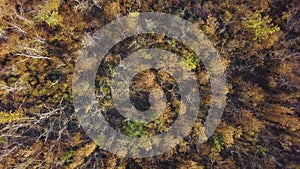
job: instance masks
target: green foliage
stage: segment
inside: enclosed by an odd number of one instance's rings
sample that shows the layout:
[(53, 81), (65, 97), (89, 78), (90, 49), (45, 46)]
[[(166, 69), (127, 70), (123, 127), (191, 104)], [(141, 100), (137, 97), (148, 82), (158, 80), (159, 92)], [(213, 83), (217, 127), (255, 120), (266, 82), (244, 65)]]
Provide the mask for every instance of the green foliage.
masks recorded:
[(45, 19), (44, 21), (50, 26), (54, 26), (60, 24), (63, 20), (63, 19), (58, 13), (58, 11), (54, 11), (49, 15), (48, 13), (46, 16), (44, 19)]
[(251, 32), (254, 36), (253, 40), (257, 40), (259, 41), (267, 39), (269, 36), (280, 30), (280, 29), (276, 24), (275, 26), (273, 22), (272, 24), (272, 19), (267, 16), (261, 17), (263, 16), (259, 13), (254, 13), (250, 18), (246, 18), (243, 22), (243, 25), (247, 31)]
[(219, 136), (214, 137), (211, 144), (211, 153), (210, 151), (209, 157), (212, 158), (218, 155), (219, 155), (219, 154), (224, 147), (225, 143), (224, 139), (222, 135), (217, 135)]
[(66, 163), (70, 162), (73, 156), (73, 151), (71, 150), (69, 151), (67, 151), (61, 158), (62, 162), (68, 162)]
[(175, 48), (177, 44), (177, 41), (174, 39), (169, 40), (167, 41), (169, 45), (173, 48)]
[(0, 144), (7, 144), (7, 142), (4, 137), (0, 137)]
[(268, 152), (268, 148), (261, 145), (256, 145), (255, 147), (255, 151), (256, 153), (260, 153), (260, 154), (264, 155)]
[(135, 137), (140, 137), (145, 138), (150, 137), (150, 133), (145, 129), (143, 123), (132, 121), (128, 121), (124, 126), (124, 134), (128, 135), (126, 136)]
[(181, 57), (180, 64), (183, 68), (190, 70), (196, 69), (196, 68), (200, 61), (200, 58), (196, 55), (193, 53), (189, 52), (185, 50), (183, 52), (183, 56)]
[(101, 89), (102, 91), (105, 95), (109, 95), (111, 92), (111, 90), (109, 86), (103, 86)]
[(45, 21), (49, 26), (53, 26), (58, 25), (63, 21), (63, 17), (60, 15), (59, 14), (58, 9), (60, 5), (60, 0), (51, 0), (53, 1), (49, 1), (44, 7), (44, 11), (35, 18), (37, 18), (41, 21)]

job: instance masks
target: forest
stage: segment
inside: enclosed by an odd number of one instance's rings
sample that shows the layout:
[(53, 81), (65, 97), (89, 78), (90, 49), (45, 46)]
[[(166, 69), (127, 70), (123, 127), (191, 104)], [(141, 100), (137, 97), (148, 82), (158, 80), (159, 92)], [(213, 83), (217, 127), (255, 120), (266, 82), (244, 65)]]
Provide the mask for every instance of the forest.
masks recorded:
[[(300, 169), (300, 11), (300, 0), (121, 0), (0, 0), (0, 148), (0, 168), (7, 169), (18, 168), (22, 169), (43, 168), (61, 169), (66, 168), (144, 169), (148, 168), (167, 169), (212, 169), (236, 168), (247, 169)], [(199, 143), (199, 135), (203, 134), (202, 128), (212, 101), (210, 78), (205, 66), (192, 49), (177, 39), (161, 34), (142, 34), (129, 37), (117, 44), (105, 54), (105, 59), (99, 66), (95, 80), (95, 91), (101, 113), (114, 129), (129, 137), (149, 138), (170, 130), (181, 108), (189, 108), (189, 98), (180, 106), (178, 82), (166, 72), (153, 69), (147, 69), (138, 73), (131, 81), (129, 92), (132, 105), (142, 110), (149, 109), (149, 91), (159, 88), (165, 93), (167, 102), (161, 116), (147, 124), (125, 119), (117, 110), (112, 97), (111, 80), (120, 61), (139, 49), (157, 48), (172, 52), (180, 57), (179, 65), (195, 74), (201, 98), (197, 118), (190, 131), (177, 145), (162, 154), (151, 157), (136, 158), (122, 157), (104, 149), (89, 136), (82, 126), (73, 104), (74, 95), (72, 86), (78, 79), (73, 78), (74, 69), (84, 48), (94, 44), (88, 35), (92, 35), (106, 25), (123, 16), (137, 18), (144, 12), (155, 12), (173, 15), (191, 23), (204, 33), (220, 55), (221, 68), (212, 62), (212, 70), (223, 70), (228, 84), (217, 92), (226, 96), (226, 102), (217, 101), (224, 109), (221, 120), (213, 134), (204, 143)], [(81, 72), (88, 71), (94, 61), (91, 57), (89, 63), (79, 68)], [(158, 62), (158, 66), (174, 68), (174, 65)], [(156, 146), (173, 144), (171, 137), (169, 142), (158, 142)], [(131, 151), (122, 150), (123, 155), (135, 153), (134, 144)], [(134, 23), (127, 28), (135, 28)], [(105, 36), (115, 36), (113, 33)]]

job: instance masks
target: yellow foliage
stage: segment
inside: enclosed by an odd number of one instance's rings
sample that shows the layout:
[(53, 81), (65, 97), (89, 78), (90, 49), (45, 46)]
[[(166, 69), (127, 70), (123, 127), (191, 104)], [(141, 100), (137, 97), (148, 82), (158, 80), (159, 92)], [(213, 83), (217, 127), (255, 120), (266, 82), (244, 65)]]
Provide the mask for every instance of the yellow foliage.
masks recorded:
[(253, 106), (258, 106), (256, 105), (265, 101), (265, 93), (263, 89), (256, 84), (249, 83), (245, 83), (244, 88), (245, 91), (241, 92), (242, 93), (241, 95), (245, 103), (252, 103)]
[(216, 31), (216, 30), (218, 27), (218, 23), (216, 18), (210, 15), (209, 15), (207, 20), (206, 23), (204, 30), (204, 32), (208, 35), (214, 35)]
[(85, 158), (91, 155), (95, 150), (97, 146), (96, 143), (92, 142), (88, 144), (87, 144), (83, 147), (78, 149), (78, 150), (73, 152), (72, 154), (74, 155), (73, 160), (73, 162), (66, 168), (72, 168), (72, 169), (77, 167), (81, 165), (84, 161), (84, 157)]
[(300, 129), (300, 122), (299, 118), (291, 116), (294, 114), (294, 110), (290, 108), (285, 107), (277, 104), (269, 106), (269, 109), (265, 110), (264, 115), (265, 118), (270, 121), (277, 123), (279, 123), (282, 127), (287, 128), (292, 131), (295, 131)]
[(111, 19), (115, 18), (115, 17), (120, 11), (120, 7), (119, 2), (109, 2), (111, 3), (107, 3), (107, 4), (104, 8), (104, 14), (108, 17), (106, 18)]
[(240, 133), (236, 130), (240, 129), (238, 127), (237, 129), (223, 122), (218, 126), (218, 132), (222, 135), (224, 143), (226, 147), (229, 147), (234, 144), (234, 138), (236, 137), (236, 133)]
[(286, 12), (283, 12), (282, 15), (281, 19), (286, 19), (290, 18), (290, 13)]
[(63, 19), (58, 13), (58, 11), (53, 11), (47, 18), (45, 21), (46, 21), (46, 22), (49, 26), (56, 25), (60, 24), (63, 20)]
[(284, 106), (278, 104), (274, 104), (276, 105), (272, 105), (271, 107), (273, 111), (274, 109), (275, 113), (279, 114), (277, 113), (283, 114), (287, 114), (291, 115), (294, 114), (294, 110), (292, 108), (288, 108)]
[(270, 49), (279, 39), (282, 34), (282, 33), (283, 32), (279, 31), (275, 33), (274, 34), (269, 36), (267, 40), (266, 38), (266, 40), (263, 44), (266, 49)]
[(72, 137), (70, 145), (73, 146), (77, 146), (83, 142), (83, 138), (82, 133), (78, 132), (76, 133), (74, 133), (76, 134)]
[(63, 20), (62, 16), (60, 15), (59, 14), (58, 9), (60, 5), (61, 1), (59, 0), (52, 0), (50, 1), (49, 1), (44, 5), (41, 8), (41, 13), (36, 16), (39, 20), (44, 21), (50, 26), (54, 26), (60, 24)]
[(223, 15), (223, 21), (226, 23), (228, 23), (232, 18), (233, 17), (231, 13), (227, 10), (226, 10)]
[(51, 0), (49, 1), (45, 4), (44, 9), (47, 11), (45, 12), (51, 13), (53, 11), (59, 10), (58, 9), (60, 5), (61, 1), (62, 0)]
[(179, 164), (177, 167), (180, 169), (187, 169), (185, 168), (194, 169), (202, 169), (206, 168), (198, 163), (200, 162), (191, 161), (193, 160), (187, 160), (189, 161), (185, 161), (183, 164)]
[(241, 111), (241, 115), (239, 118), (238, 116), (234, 123), (242, 127), (242, 131), (246, 133), (246, 134), (253, 135), (256, 133), (258, 133), (264, 126), (263, 122), (262, 122), (253, 116), (253, 114), (248, 110), (243, 110)]
[(280, 65), (278, 69), (278, 72), (282, 75), (286, 77), (292, 77), (290, 76), (294, 73), (291, 73), (295, 70), (293, 68), (294, 66), (288, 62), (283, 62), (281, 63), (280, 64)]
[(2, 124), (9, 123), (14, 121), (18, 121), (22, 120), (23, 115), (23, 111), (19, 109), (19, 110), (14, 111), (16, 112), (6, 112), (0, 111), (0, 124)]
[(127, 15), (130, 17), (131, 17), (135, 18), (139, 16), (141, 14), (138, 12), (131, 12)]
[(265, 40), (271, 35), (280, 30), (280, 28), (272, 23), (272, 19), (267, 16), (261, 17), (263, 16), (259, 13), (255, 13), (249, 18), (245, 18), (243, 22), (243, 27), (244, 25), (245, 29), (252, 33), (254, 36), (253, 40), (259, 40), (257, 41)]

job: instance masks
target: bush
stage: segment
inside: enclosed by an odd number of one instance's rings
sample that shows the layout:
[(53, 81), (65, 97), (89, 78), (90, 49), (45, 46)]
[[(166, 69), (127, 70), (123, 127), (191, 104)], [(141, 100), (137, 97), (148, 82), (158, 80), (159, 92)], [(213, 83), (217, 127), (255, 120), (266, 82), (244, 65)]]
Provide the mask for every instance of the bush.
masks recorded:
[(276, 24), (275, 26), (273, 22), (272, 24), (272, 20), (268, 15), (263, 17), (262, 16), (260, 13), (255, 13), (249, 18), (245, 18), (243, 22), (243, 25), (247, 31), (251, 32), (254, 36), (253, 40), (257, 40), (259, 41), (267, 39), (269, 36), (280, 30), (280, 29)]

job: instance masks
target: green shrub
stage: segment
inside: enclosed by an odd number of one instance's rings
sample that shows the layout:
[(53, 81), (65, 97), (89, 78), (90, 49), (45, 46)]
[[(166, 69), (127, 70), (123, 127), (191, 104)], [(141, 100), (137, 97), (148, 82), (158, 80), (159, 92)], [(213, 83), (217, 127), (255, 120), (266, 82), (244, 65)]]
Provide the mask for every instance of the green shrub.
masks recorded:
[(73, 151), (71, 150), (69, 151), (67, 151), (61, 158), (61, 160), (64, 162), (68, 162), (66, 163), (70, 162), (73, 156)]
[(189, 52), (185, 50), (184, 52), (183, 50), (183, 56), (181, 57), (180, 64), (182, 67), (187, 69), (190, 70), (196, 69), (196, 68), (200, 61), (200, 58), (196, 55), (193, 53)]
[(263, 16), (259, 13), (256, 13), (249, 18), (244, 19), (243, 24), (243, 25), (247, 31), (251, 32), (254, 36), (253, 40), (257, 40), (259, 41), (267, 39), (269, 36), (280, 30), (280, 29), (276, 24), (275, 26), (273, 22), (272, 24), (272, 19), (267, 16), (261, 17)]
[(143, 123), (131, 121), (129, 121), (125, 124), (124, 128), (124, 132), (127, 136), (134, 137), (140, 137), (145, 138), (150, 137), (150, 133), (146, 130), (143, 124)]
[(54, 26), (59, 24), (63, 21), (63, 17), (60, 15), (59, 14), (58, 9), (60, 5), (61, 1), (59, 0), (54, 0), (47, 2), (43, 7), (43, 11), (35, 17), (40, 21), (44, 21), (50, 26)]
[(63, 20), (63, 19), (58, 13), (58, 11), (54, 11), (50, 14), (44, 14), (46, 15), (42, 16), (42, 20), (46, 22), (49, 26), (54, 26), (60, 24)]
[(217, 135), (219, 136), (214, 137), (211, 143), (211, 151), (209, 155), (210, 158), (213, 158), (219, 155), (219, 154), (222, 150), (223, 149), (225, 144), (224, 139), (222, 135)]

